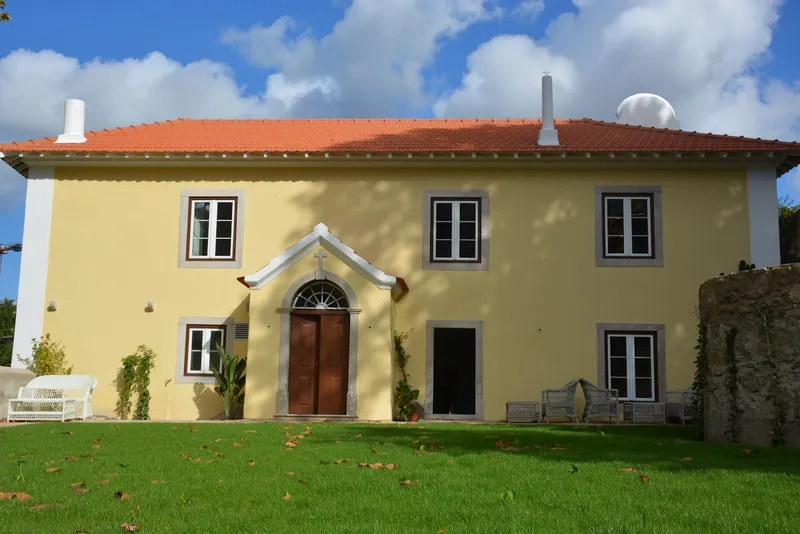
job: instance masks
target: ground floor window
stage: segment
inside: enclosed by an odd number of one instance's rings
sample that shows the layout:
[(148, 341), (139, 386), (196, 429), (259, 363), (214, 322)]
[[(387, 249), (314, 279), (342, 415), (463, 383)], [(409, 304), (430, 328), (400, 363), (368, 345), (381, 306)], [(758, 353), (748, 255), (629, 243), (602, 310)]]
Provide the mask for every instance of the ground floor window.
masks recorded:
[(656, 401), (656, 332), (645, 332), (605, 332), (607, 388), (617, 389), (621, 400), (642, 401)]
[(208, 375), (213, 376), (212, 368), (220, 369), (220, 356), (217, 345), (225, 347), (225, 326), (194, 325), (187, 325), (187, 336), (185, 354), (185, 375)]

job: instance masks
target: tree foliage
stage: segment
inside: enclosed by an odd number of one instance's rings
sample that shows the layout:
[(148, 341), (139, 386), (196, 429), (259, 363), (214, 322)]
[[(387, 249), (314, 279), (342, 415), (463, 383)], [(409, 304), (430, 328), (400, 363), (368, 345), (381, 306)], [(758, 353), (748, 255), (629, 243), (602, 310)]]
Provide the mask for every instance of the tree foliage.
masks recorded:
[(12, 345), (16, 311), (16, 303), (13, 299), (3, 298), (0, 302), (0, 366), (10, 366), (12, 358)]
[(800, 262), (800, 206), (795, 204), (787, 195), (779, 200), (779, 225), (780, 245), (781, 263), (793, 263)]
[(31, 358), (22, 358), (22, 362), (26, 365), (26, 368), (37, 376), (52, 375), (70, 375), (72, 371), (73, 367), (68, 365), (64, 348), (60, 343), (52, 340), (49, 333), (48, 333), (38, 339), (32, 339), (32, 353)]
[(0, 22), (5, 22), (10, 20), (11, 18), (9, 14), (7, 13), (6, 8), (6, 4), (5, 0), (0, 0)]

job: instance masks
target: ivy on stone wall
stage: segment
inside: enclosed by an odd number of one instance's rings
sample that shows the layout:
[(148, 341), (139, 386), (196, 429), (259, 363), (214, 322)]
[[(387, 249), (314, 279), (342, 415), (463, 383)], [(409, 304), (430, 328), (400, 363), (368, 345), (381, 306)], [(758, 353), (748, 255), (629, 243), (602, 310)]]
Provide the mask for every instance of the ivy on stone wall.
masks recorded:
[(738, 442), (739, 432), (738, 433), (739, 421), (742, 411), (738, 404), (738, 369), (735, 357), (735, 342), (738, 331), (734, 326), (728, 333), (726, 337), (726, 352), (728, 360), (728, 378), (727, 383), (731, 402), (729, 414), (728, 428), (726, 433), (734, 444)]
[(707, 343), (707, 326), (700, 318), (696, 310), (698, 319), (697, 328), (697, 344), (695, 347), (696, 352), (694, 381), (693, 388), (695, 395), (693, 399), (693, 438), (696, 440), (704, 440), (705, 435), (704, 428), (704, 394), (706, 387), (707, 363), (706, 349)]
[(782, 401), (780, 394), (780, 378), (775, 360), (775, 356), (770, 339), (771, 316), (768, 313), (762, 312), (761, 317), (760, 327), (762, 338), (766, 351), (766, 362), (769, 368), (770, 378), (769, 392), (766, 398), (772, 402), (775, 418), (772, 432), (774, 445), (783, 445), (785, 442), (786, 404)]

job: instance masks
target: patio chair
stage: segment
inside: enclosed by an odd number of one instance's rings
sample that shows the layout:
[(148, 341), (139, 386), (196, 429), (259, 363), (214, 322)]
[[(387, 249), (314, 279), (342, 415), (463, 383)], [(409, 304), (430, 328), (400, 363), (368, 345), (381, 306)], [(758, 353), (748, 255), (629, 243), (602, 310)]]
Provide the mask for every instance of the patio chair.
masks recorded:
[(588, 422), (590, 418), (602, 418), (607, 417), (614, 420), (619, 424), (619, 397), (617, 389), (603, 389), (592, 383), (586, 380), (581, 380), (580, 384), (584, 393), (585, 399), (585, 405), (583, 413), (583, 421)]
[(566, 384), (562, 387), (557, 389), (546, 389), (542, 391), (542, 400), (541, 404), (542, 416), (546, 423), (550, 423), (550, 418), (557, 417), (565, 417), (569, 419), (574, 419), (577, 424), (579, 422), (574, 405), (575, 390), (582, 379), (575, 379)]
[(694, 402), (696, 394), (691, 386), (681, 390), (671, 390), (667, 392), (666, 413), (667, 417), (673, 419), (679, 419), (684, 426), (686, 422), (694, 419), (695, 415), (695, 409)]

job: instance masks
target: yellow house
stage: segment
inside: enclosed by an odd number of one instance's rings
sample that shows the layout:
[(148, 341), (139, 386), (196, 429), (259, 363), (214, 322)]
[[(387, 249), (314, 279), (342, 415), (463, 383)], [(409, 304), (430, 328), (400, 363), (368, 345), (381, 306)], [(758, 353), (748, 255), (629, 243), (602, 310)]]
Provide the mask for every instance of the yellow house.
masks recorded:
[(248, 359), (245, 418), (315, 415), (366, 420), (391, 420), (398, 373), (394, 365), (393, 331), (406, 332), (411, 384), (420, 389), (425, 418), (504, 420), (507, 401), (540, 399), (541, 391), (581, 377), (618, 390), (622, 400), (662, 401), (668, 389), (688, 387), (693, 379), (697, 289), (702, 280), (734, 270), (742, 258), (761, 267), (779, 264), (776, 178), (800, 162), (800, 144), (680, 131), (669, 104), (654, 95), (636, 95), (621, 104), (617, 122), (552, 119), (552, 92), (544, 79), (543, 120), (440, 119), (178, 120), (84, 133), (84, 103), (67, 100), (64, 133), (57, 137), (0, 145), (2, 159), (28, 179), (13, 366), (31, 354), (31, 340), (47, 333), (64, 344), (75, 373), (93, 374), (99, 381), (93, 400), (95, 414), (112, 416), (117, 398), (115, 381), (121, 358), (145, 343), (158, 354), (151, 377), (152, 419), (209, 419), (221, 412), (209, 368), (217, 364), (216, 342)]

